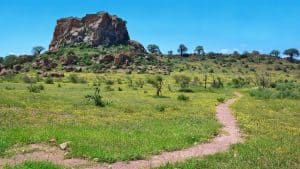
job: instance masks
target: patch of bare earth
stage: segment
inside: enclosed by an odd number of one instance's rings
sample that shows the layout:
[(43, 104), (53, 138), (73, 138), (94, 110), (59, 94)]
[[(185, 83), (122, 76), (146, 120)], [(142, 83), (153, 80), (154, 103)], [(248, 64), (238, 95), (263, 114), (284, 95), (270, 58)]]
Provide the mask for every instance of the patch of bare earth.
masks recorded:
[[(150, 157), (150, 159), (146, 160), (130, 161), (126, 163), (124, 162), (119, 162), (111, 164), (101, 164), (93, 162), (89, 160), (74, 158), (69, 159), (65, 159), (66, 152), (55, 147), (51, 147), (47, 145), (41, 144), (36, 144), (30, 145), (26, 147), (26, 152), (17, 154), (13, 157), (5, 159), (0, 159), (0, 168), (7, 164), (12, 165), (21, 163), (25, 161), (49, 161), (53, 163), (63, 165), (67, 167), (73, 168), (92, 169), (105, 169), (109, 168), (116, 169), (142, 169), (147, 168), (158, 167), (166, 164), (171, 163), (181, 162), (194, 157), (201, 157), (207, 155), (214, 154), (219, 152), (223, 152), (228, 150), (232, 144), (240, 143), (242, 139), (240, 131), (237, 125), (237, 121), (231, 113), (229, 107), (238, 98), (233, 98), (224, 103), (217, 106), (216, 115), (217, 120), (223, 125), (222, 130), (218, 136), (214, 138), (208, 143), (201, 144), (193, 147), (182, 150), (170, 152), (165, 152), (161, 154)], [(240, 96), (238, 93), (237, 95), (239, 98)]]

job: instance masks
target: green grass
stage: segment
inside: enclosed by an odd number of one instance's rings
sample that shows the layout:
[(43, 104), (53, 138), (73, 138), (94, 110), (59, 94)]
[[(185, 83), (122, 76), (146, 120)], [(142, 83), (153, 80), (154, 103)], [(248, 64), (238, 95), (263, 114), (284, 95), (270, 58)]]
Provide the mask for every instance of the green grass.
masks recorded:
[(12, 166), (5, 166), (4, 169), (64, 169), (64, 167), (47, 162), (35, 162), (27, 161), (23, 163), (18, 165)]
[(184, 163), (179, 163), (175, 165), (169, 165), (162, 167), (163, 169), (176, 168), (192, 169), (197, 168), (226, 168), (230, 169), (235, 168), (250, 168), (248, 169), (259, 168), (294, 169), (299, 168), (300, 164), (300, 141), (300, 118), (299, 114), (300, 107), (299, 100), (285, 99), (281, 100), (277, 99), (267, 100), (259, 100), (249, 96), (246, 91), (243, 98), (232, 106), (233, 111), (239, 122), (242, 130), (245, 135), (245, 143), (232, 146), (231, 150), (226, 153), (220, 153), (215, 155), (211, 155), (200, 159), (195, 158)]
[[(103, 100), (109, 103), (106, 107), (100, 108), (95, 106), (85, 98), (85, 95), (94, 93), (92, 83), (95, 79), (94, 74), (84, 74), (90, 83), (84, 84), (61, 83), (62, 88), (58, 88), (56, 84), (44, 84), (45, 90), (38, 93), (31, 93), (26, 89), (29, 84), (0, 82), (0, 118), (4, 120), (0, 120), (0, 155), (5, 156), (9, 155), (8, 150), (13, 146), (17, 144), (21, 146), (33, 143), (46, 143), (53, 138), (57, 140), (58, 144), (71, 140), (70, 151), (70, 155), (74, 157), (80, 157), (97, 158), (102, 162), (114, 162), (120, 160), (126, 161), (130, 160), (147, 158), (149, 155), (158, 154), (163, 151), (171, 151), (184, 148), (200, 142), (205, 142), (218, 133), (220, 126), (215, 119), (215, 107), (218, 97), (224, 97), (228, 98), (232, 96), (232, 91), (227, 89), (213, 90), (206, 90), (202, 89), (201, 92), (189, 93), (184, 94), (190, 98), (188, 102), (182, 102), (177, 100), (179, 93), (175, 92), (169, 92), (165, 86), (163, 90), (163, 97), (159, 98), (153, 97), (156, 91), (148, 84), (142, 89), (129, 88), (123, 74), (115, 74), (111, 76), (106, 76), (116, 81), (117, 78), (122, 78), (122, 84), (115, 83), (112, 87), (115, 91), (104, 91), (105, 85), (101, 85)], [(145, 75), (131, 75), (134, 81), (138, 78), (145, 78)], [(172, 78), (165, 76), (165, 84), (171, 83)], [(6, 86), (14, 87), (14, 90), (5, 90)], [(124, 91), (118, 91), (117, 87), (121, 87)], [(163, 106), (163, 111), (157, 108)], [(177, 86), (172, 86), (175, 90)]]

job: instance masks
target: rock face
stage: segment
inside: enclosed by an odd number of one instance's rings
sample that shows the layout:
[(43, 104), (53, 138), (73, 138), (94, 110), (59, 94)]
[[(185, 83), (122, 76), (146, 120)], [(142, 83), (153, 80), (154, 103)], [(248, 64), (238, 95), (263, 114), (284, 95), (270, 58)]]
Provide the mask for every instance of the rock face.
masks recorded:
[(106, 12), (100, 12), (96, 14), (89, 14), (82, 18), (76, 18), (74, 17), (58, 19), (54, 34), (53, 39), (49, 47), (49, 51), (55, 51), (62, 47), (66, 45), (74, 45), (82, 43), (86, 43), (95, 47), (102, 45), (112, 45), (127, 44), (130, 40), (128, 32), (126, 26), (126, 21), (125, 21), (114, 15), (111, 15)]

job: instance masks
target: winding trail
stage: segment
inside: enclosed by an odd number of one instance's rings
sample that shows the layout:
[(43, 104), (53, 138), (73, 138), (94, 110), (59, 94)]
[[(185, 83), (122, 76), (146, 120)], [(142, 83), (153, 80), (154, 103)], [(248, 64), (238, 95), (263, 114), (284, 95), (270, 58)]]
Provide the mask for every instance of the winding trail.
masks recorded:
[(234, 102), (241, 96), (239, 93), (235, 93), (237, 97), (229, 100), (217, 106), (216, 111), (216, 117), (219, 122), (223, 125), (223, 127), (219, 135), (212, 139), (210, 142), (197, 145), (193, 147), (177, 151), (169, 152), (165, 152), (161, 154), (150, 157), (150, 159), (146, 160), (129, 161), (128, 163), (124, 162), (119, 162), (111, 164), (101, 164), (93, 162), (88, 160), (75, 158), (67, 159), (64, 158), (67, 152), (63, 151), (56, 147), (51, 147), (47, 145), (41, 144), (36, 144), (28, 145), (26, 149), (28, 153), (22, 153), (10, 158), (4, 159), (0, 159), (0, 168), (8, 164), (12, 165), (21, 163), (25, 161), (49, 161), (53, 163), (63, 165), (67, 167), (73, 168), (88, 169), (106, 169), (110, 168), (115, 169), (140, 169), (158, 167), (166, 164), (171, 163), (181, 162), (194, 157), (200, 157), (221, 152), (227, 151), (231, 145), (242, 142), (242, 139), (240, 131), (237, 125), (237, 121), (233, 116), (230, 111), (229, 106)]

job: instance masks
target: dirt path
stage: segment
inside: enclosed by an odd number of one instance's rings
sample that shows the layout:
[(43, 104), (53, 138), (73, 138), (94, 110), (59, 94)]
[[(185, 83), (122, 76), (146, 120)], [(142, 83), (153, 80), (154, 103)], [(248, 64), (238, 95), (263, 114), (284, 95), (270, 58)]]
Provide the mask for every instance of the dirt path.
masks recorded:
[[(116, 169), (139, 169), (157, 167), (164, 165), (168, 163), (172, 163), (184, 161), (190, 158), (196, 157), (200, 157), (206, 155), (213, 154), (219, 152), (223, 152), (229, 149), (230, 145), (238, 143), (242, 141), (241, 134), (237, 125), (235, 118), (231, 115), (229, 107), (238, 98), (233, 98), (224, 103), (217, 106), (216, 115), (217, 120), (223, 125), (222, 130), (218, 136), (214, 138), (208, 143), (201, 144), (193, 147), (182, 150), (171, 152), (165, 152), (159, 155), (152, 156), (150, 159), (146, 160), (131, 161), (127, 163), (123, 162), (119, 162), (111, 164), (101, 164), (92, 162), (88, 160), (74, 158), (70, 159), (65, 159), (64, 157), (66, 152), (63, 151), (55, 147), (51, 147), (47, 145), (41, 144), (36, 144), (30, 145), (26, 147), (26, 153), (22, 153), (8, 159), (0, 159), (0, 168), (7, 164), (16, 164), (21, 163), (25, 161), (49, 161), (58, 164), (73, 168), (92, 169), (105, 169), (109, 168)], [(237, 97), (241, 97), (241, 95), (237, 93)]]

